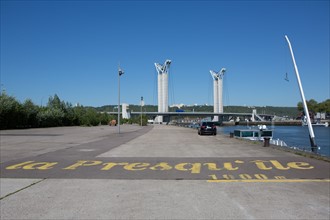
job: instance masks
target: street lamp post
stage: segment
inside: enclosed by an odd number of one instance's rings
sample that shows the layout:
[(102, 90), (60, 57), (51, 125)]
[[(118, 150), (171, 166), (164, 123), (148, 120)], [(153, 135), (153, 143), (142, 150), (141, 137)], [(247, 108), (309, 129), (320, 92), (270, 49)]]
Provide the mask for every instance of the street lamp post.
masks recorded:
[(125, 73), (124, 72), (119, 66), (118, 71), (118, 134), (120, 134), (120, 76)]
[(141, 97), (141, 104), (140, 102), (141, 106), (141, 127), (142, 125), (142, 106), (144, 106), (143, 97), (142, 95)]

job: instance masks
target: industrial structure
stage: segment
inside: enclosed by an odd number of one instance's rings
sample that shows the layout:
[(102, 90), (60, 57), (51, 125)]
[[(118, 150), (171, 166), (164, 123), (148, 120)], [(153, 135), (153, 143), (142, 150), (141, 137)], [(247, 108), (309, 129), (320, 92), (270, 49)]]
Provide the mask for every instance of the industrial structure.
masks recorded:
[[(218, 72), (216, 72), (212, 70), (210, 70), (211, 75), (213, 79), (213, 89), (214, 107), (214, 113), (223, 113), (223, 78), (226, 71), (226, 70), (227, 69), (223, 68)], [(216, 121), (218, 121), (219, 120), (218, 116), (215, 116), (213, 120)]]
[[(159, 113), (163, 113), (168, 112), (168, 79), (169, 69), (171, 62), (171, 60), (166, 60), (164, 64), (162, 65), (158, 63), (155, 63), (155, 65), (158, 75), (158, 111)], [(162, 123), (163, 121), (163, 116), (157, 116), (155, 120), (156, 123)]]
[(129, 108), (129, 104), (125, 103), (122, 103), (122, 118), (125, 119), (129, 119), (131, 118)]

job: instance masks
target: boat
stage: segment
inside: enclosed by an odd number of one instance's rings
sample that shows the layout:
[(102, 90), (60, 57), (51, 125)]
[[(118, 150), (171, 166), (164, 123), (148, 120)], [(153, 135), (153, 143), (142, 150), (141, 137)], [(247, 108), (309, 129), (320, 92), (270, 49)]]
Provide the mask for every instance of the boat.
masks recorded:
[(287, 144), (283, 141), (279, 139), (273, 139), (273, 130), (267, 128), (266, 125), (259, 125), (258, 128), (237, 129), (235, 130), (234, 131), (233, 136), (236, 138), (245, 139), (253, 141), (261, 141), (261, 142), (265, 141), (265, 139), (269, 140), (269, 143), (273, 145), (282, 146), (287, 146)]
[[(329, 123), (327, 122), (321, 123), (323, 122), (318, 121), (316, 122), (311, 123), (312, 126), (327, 127), (329, 126)], [(302, 122), (302, 126), (307, 126), (307, 124), (308, 126), (306, 117), (307, 116), (303, 117)]]
[[(328, 122), (322, 123), (317, 122), (315, 123), (310, 124), (313, 126), (327, 127), (329, 126), (329, 123)], [(307, 124), (303, 124), (303, 126), (307, 126)]]

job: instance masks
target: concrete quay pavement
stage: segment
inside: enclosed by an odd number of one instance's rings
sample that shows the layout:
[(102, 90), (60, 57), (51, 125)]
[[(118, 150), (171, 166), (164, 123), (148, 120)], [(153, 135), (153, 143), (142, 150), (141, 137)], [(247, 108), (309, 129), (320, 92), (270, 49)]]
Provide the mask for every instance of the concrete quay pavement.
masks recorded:
[[(117, 134), (118, 128), (115, 126), (79, 127), (65, 127), (43, 128), (30, 129), (10, 130), (0, 130), (0, 137), (1, 150), (0, 161), (3, 162), (10, 160), (39, 155), (50, 152), (68, 148), (104, 139)], [(122, 134), (139, 130), (140, 126), (121, 126), (122, 130)]]
[(253, 143), (230, 138), (222, 135), (212, 136), (198, 136), (196, 130), (164, 125), (142, 127), (136, 126), (121, 126), (122, 134), (116, 134), (116, 127), (105, 126), (88, 128), (80, 127), (0, 131), (1, 151), (0, 219), (330, 219), (330, 167), (328, 162), (303, 157)]

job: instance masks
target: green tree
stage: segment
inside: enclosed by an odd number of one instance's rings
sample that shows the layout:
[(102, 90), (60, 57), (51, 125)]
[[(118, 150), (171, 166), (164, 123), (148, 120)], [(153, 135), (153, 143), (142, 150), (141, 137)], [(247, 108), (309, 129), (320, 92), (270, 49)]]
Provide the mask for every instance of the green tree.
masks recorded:
[(73, 120), (76, 126), (77, 125), (83, 125), (83, 118), (86, 112), (86, 109), (82, 106), (76, 106), (78, 107), (74, 107), (73, 110), (74, 119)]
[(321, 112), (330, 113), (330, 99), (328, 99), (323, 102), (319, 103), (319, 111)]
[(98, 116), (96, 110), (92, 109), (93, 108), (88, 108), (82, 118), (82, 125), (89, 126), (96, 126), (100, 123), (100, 119), (99, 121)]
[(38, 122), (40, 127), (51, 127), (62, 126), (63, 124), (63, 120), (65, 116), (64, 112), (60, 109), (56, 108), (49, 108), (47, 107), (38, 112), (37, 117)]
[(54, 96), (55, 97), (50, 96), (48, 102), (47, 106), (50, 108), (63, 109), (64, 106), (63, 105), (60, 99), (56, 93)]
[(20, 127), (23, 125), (24, 117), (22, 106), (14, 97), (10, 96), (9, 97), (6, 93), (2, 93), (0, 97), (0, 128), (3, 129), (11, 129), (15, 128)]
[(39, 111), (39, 107), (34, 104), (31, 99), (26, 99), (22, 106), (23, 107), (23, 111), (25, 116), (25, 121), (24, 123), (26, 127), (38, 127), (38, 124), (37, 115)]
[(318, 102), (313, 99), (309, 99), (311, 100), (307, 101), (307, 104), (309, 111), (314, 113), (319, 112), (318, 106)]
[(108, 125), (109, 122), (113, 119), (115, 118), (111, 116), (106, 113), (98, 113), (98, 116), (101, 124), (104, 125)]
[(303, 103), (302, 102), (298, 102), (297, 107), (298, 111), (302, 112), (303, 111), (304, 111)]

